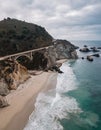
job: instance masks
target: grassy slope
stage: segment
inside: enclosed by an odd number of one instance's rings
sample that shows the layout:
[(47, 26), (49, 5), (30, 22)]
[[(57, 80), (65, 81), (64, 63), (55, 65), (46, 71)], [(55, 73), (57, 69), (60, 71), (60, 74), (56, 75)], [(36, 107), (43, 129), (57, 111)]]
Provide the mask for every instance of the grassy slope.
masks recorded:
[(43, 27), (30, 23), (27, 23), (27, 22), (14, 19), (6, 18), (8, 19), (5, 19), (1, 21), (0, 22), (0, 56), (2, 56), (15, 53), (18, 52), (24, 51), (32, 49), (41, 47), (50, 45), (53, 43), (51, 42), (53, 38), (52, 37)]

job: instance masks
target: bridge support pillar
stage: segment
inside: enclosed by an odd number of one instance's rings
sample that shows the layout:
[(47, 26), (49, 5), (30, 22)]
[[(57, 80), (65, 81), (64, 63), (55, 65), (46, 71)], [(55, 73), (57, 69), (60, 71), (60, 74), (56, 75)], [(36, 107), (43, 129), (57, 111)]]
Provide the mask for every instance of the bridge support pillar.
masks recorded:
[(31, 51), (30, 58), (32, 62), (33, 59), (33, 53)]

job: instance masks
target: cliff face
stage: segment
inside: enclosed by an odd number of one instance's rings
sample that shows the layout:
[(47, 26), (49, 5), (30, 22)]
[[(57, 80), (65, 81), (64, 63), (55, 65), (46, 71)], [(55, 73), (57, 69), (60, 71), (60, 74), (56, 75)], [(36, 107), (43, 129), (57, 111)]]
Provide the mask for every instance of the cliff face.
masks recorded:
[(30, 50), (36, 48), (47, 46), (52, 44), (52, 40), (53, 40), (52, 36), (45, 30), (46, 29), (42, 27), (35, 24), (28, 23), (24, 21), (16, 20), (17, 19), (6, 18), (8, 19), (3, 19), (5, 20), (0, 21), (0, 56), (2, 56), (12, 54), (19, 52)]
[(47, 70), (52, 67), (57, 65), (56, 62), (57, 60), (66, 59), (76, 59), (78, 58), (75, 48), (76, 47), (69, 42), (65, 40), (55, 40), (54, 44), (53, 46), (48, 48), (47, 50), (45, 49), (38, 51), (33, 53), (33, 60), (29, 63), (30, 65), (25, 64), (26, 67), (29, 66), (31, 67), (27, 69)]
[(18, 85), (23, 82), (29, 78), (29, 75), (26, 68), (18, 63), (17, 61), (7, 60), (3, 61), (0, 61), (0, 95), (5, 96), (9, 93), (10, 90), (17, 89)]
[(23, 56), (17, 59), (19, 63), (26, 67), (28, 69), (34, 70), (32, 69), (41, 70), (47, 70), (53, 66), (57, 65), (56, 64), (57, 59), (58, 60), (65, 59), (76, 59), (78, 58), (77, 55), (75, 48), (75, 46), (69, 42), (65, 40), (56, 40), (52, 42), (53, 46), (52, 46), (47, 49), (44, 48), (44, 49), (34, 52), (33, 53), (33, 60), (31, 61), (27, 58), (29, 57)]
[(66, 40), (55, 40), (54, 43), (54, 47), (56, 54), (56, 59), (64, 59), (62, 58), (70, 59), (74, 59), (78, 58), (77, 55), (75, 48), (75, 46), (68, 41)]

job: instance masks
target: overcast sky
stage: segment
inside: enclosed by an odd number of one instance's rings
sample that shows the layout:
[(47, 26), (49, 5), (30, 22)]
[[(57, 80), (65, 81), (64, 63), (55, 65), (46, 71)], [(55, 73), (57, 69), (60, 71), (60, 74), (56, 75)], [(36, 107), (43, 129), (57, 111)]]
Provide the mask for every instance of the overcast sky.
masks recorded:
[(101, 0), (0, 0), (0, 20), (1, 20), (8, 17), (15, 18), (40, 25), (46, 28), (49, 33), (56, 39), (56, 38), (60, 39), (75, 40), (101, 40)]

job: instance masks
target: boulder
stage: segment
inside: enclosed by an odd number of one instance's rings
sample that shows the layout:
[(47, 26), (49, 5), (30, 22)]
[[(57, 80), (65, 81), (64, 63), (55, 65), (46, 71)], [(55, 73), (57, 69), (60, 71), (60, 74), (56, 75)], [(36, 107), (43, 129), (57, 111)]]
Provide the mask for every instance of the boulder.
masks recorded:
[(87, 45), (84, 45), (84, 47), (87, 47)]
[(63, 73), (59, 68), (58, 66), (53, 66), (49, 69), (52, 71), (54, 71), (54, 70), (59, 73)]
[(5, 97), (1, 96), (0, 97), (0, 108), (6, 107), (9, 106), (9, 105)]
[(78, 51), (85, 52), (90, 52), (90, 50), (86, 47), (82, 48)]
[(92, 50), (94, 52), (99, 52), (99, 50), (95, 47), (93, 47)]
[(82, 60), (84, 60), (84, 57), (82, 57)]
[(93, 57), (91, 56), (87, 56), (87, 60), (89, 61), (93, 61)]
[(96, 48), (99, 49), (101, 49), (101, 47)]
[(2, 60), (4, 61), (0, 61), (0, 95), (4, 95), (3, 96), (8, 94), (9, 92), (9, 90), (13, 90), (17, 89), (18, 85), (26, 80), (30, 77), (28, 72), (26, 68), (18, 63), (17, 61), (9, 60)]
[(3, 78), (0, 80), (0, 95), (5, 96), (9, 93), (8, 85)]
[(94, 54), (91, 56), (100, 57), (100, 54)]

